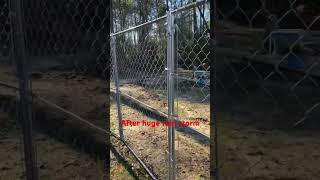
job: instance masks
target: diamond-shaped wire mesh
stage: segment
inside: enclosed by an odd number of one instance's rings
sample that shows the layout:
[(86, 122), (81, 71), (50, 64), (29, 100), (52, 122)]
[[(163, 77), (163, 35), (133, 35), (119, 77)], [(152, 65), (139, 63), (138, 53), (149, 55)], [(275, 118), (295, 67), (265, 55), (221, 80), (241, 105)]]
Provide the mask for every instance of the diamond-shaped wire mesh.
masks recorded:
[(9, 6), (8, 1), (4, 0), (2, 0), (0, 3), (0, 17), (1, 21), (0, 28), (0, 46), (1, 44), (0, 51), (0, 63), (8, 63), (9, 61), (9, 56), (10, 56), (12, 52), (11, 33), (12, 29), (11, 28), (11, 24), (9, 10)]
[[(217, 59), (216, 75), (217, 90), (215, 97), (219, 129), (221, 158), (220, 164), (221, 178), (245, 179), (252, 178), (278, 178), (289, 177), (314, 179), (319, 168), (309, 168), (309, 164), (316, 163), (311, 157), (301, 160), (302, 156), (305, 152), (300, 152), (302, 146), (310, 154), (317, 154), (312, 150), (318, 148), (310, 134), (319, 127), (319, 84), (319, 42), (318, 37), (320, 18), (318, 11), (319, 5), (317, 1), (277, 1), (273, 0), (269, 1), (259, 0), (248, 1), (242, 0), (233, 0), (225, 1), (215, 0), (217, 7), (217, 16), (214, 23), (216, 42), (215, 50)], [(296, 145), (305, 140), (308, 145)], [(297, 156), (292, 156), (293, 152)]]
[[(176, 127), (175, 146), (177, 179), (184, 179), (209, 178), (209, 150), (210, 134), (209, 127), (210, 119), (209, 115), (210, 81), (209, 38), (208, 27), (209, 19), (208, 15), (209, 9), (208, 4), (196, 6), (175, 13), (175, 23), (174, 47), (172, 50), (174, 53), (174, 67), (173, 71), (174, 81), (175, 116), (181, 121), (196, 122), (201, 121), (199, 126), (195, 127), (186, 126), (184, 127)], [(111, 57), (116, 58), (117, 66), (112, 67), (118, 69), (119, 84), (121, 96), (120, 108), (123, 121), (130, 119), (134, 121), (160, 122), (167, 119), (168, 109), (167, 83), (168, 75), (166, 70), (167, 66), (167, 47), (168, 41), (166, 31), (168, 23), (165, 18), (152, 22), (147, 22), (146, 24), (117, 33), (112, 37), (116, 39), (112, 48), (116, 49), (115, 54)], [(168, 127), (133, 127), (123, 126), (124, 138), (129, 141), (160, 179), (165, 179), (168, 175), (168, 140), (167, 135), (168, 131)], [(119, 120), (113, 117), (112, 124), (114, 124), (115, 132), (119, 130), (117, 125)], [(116, 85), (111, 80), (111, 89), (116, 92)], [(115, 78), (115, 71), (113, 68), (111, 77)], [(194, 149), (200, 149), (200, 153), (194, 153)], [(120, 111), (116, 107), (113, 111)], [(117, 116), (116, 112), (112, 113)], [(182, 4), (179, 8), (183, 8)]]
[[(0, 138), (6, 141), (1, 141), (0, 147), (1, 151), (1, 164), (6, 164), (6, 166), (0, 174), (0, 179), (8, 179), (9, 175), (13, 179), (19, 179), (23, 172), (25, 174), (24, 159), (25, 159), (23, 154), (24, 150), (23, 142), (22, 138), (23, 136), (21, 123), (18, 120), (17, 111), (18, 103), (16, 96), (16, 90), (11, 88), (6, 85), (16, 85), (17, 81), (14, 65), (13, 60), (12, 62), (13, 56), (12, 29), (11, 11), (10, 6), (10, 0), (1, 0), (0, 3), (0, 123)], [(17, 172), (21, 172), (21, 174), (15, 173), (10, 173), (11, 168)], [(15, 157), (13, 158), (7, 158), (9, 157)]]
[[(177, 92), (176, 94), (177, 110), (181, 112), (181, 118), (186, 120), (189, 119), (201, 119), (207, 122), (207, 129), (204, 133), (209, 136), (209, 124), (210, 120), (209, 113), (210, 87), (210, 53), (211, 55), (209, 40), (210, 40), (209, 33), (209, 17), (206, 15), (209, 10), (208, 5), (202, 5), (176, 15), (177, 28), (176, 33), (176, 70)], [(207, 113), (199, 115), (200, 113), (189, 116), (183, 111), (185, 111), (184, 107), (188, 101), (194, 103), (192, 108), (197, 108), (196, 105), (202, 105), (202, 107), (197, 107)], [(205, 12), (199, 11), (203, 9), (204, 6)], [(196, 13), (196, 18), (194, 18), (194, 13)], [(181, 103), (181, 107), (179, 107), (179, 103)], [(185, 118), (182, 114), (186, 115)]]
[(0, 22), (1, 20), (0, 27), (0, 59), (1, 73), (0, 80), (6, 82), (15, 81), (14, 69), (11, 67), (13, 67), (12, 58), (13, 47), (12, 42), (12, 30), (10, 12), (9, 1), (5, 0), (1, 0), (3, 1), (0, 1)]
[(63, 3), (54, 1), (41, 1), (25, 2), (25, 14), (28, 50), (31, 57), (48, 57), (66, 65), (80, 73), (92, 72), (97, 73), (107, 72), (105, 70), (109, 54), (109, 39), (108, 34), (110, 26), (110, 23), (108, 3), (104, 1), (81, 1), (65, 0)]
[[(0, 1), (0, 22), (1, 20), (0, 27), (0, 81), (3, 83), (17, 83), (17, 77), (16, 79), (15, 69), (16, 69), (12, 60), (13, 58), (13, 53), (12, 32), (12, 25), (10, 9), (10, 1), (5, 0), (1, 0), (3, 1)], [(8, 89), (1, 89), (3, 93), (8, 93)], [(14, 94), (15, 92), (14, 91), (10, 94)]]
[[(210, 175), (210, 151), (209, 145), (210, 139), (210, 63), (210, 53), (212, 53), (212, 46), (210, 50), (209, 19), (209, 3), (205, 3), (194, 7), (176, 14), (175, 15), (176, 26), (175, 49), (176, 53), (175, 64), (175, 79), (176, 83), (175, 92), (175, 113), (180, 122), (189, 122), (198, 123), (198, 125), (191, 125), (186, 127), (186, 129), (190, 129), (194, 131), (195, 134), (190, 136), (182, 133), (177, 133), (176, 141), (177, 141), (176, 151), (177, 161), (177, 170), (189, 172), (184, 174), (177, 174), (178, 179), (192, 178), (209, 179)], [(189, 144), (190, 148), (185, 147), (188, 141), (193, 143)], [(196, 136), (202, 137), (200, 141), (196, 141)], [(199, 149), (198, 153), (191, 153), (195, 149)], [(187, 156), (190, 152), (193, 156)], [(198, 172), (193, 174), (192, 171)], [(188, 163), (183, 163), (184, 160)]]
[[(167, 106), (162, 102), (166, 102), (166, 73), (165, 69), (166, 59), (166, 36), (164, 20), (159, 21), (113, 36), (115, 40), (111, 46), (113, 54), (112, 67), (112, 74), (110, 82), (111, 91), (116, 92), (115, 81), (115, 67), (118, 71), (118, 76), (121, 95), (120, 108), (123, 121), (130, 120), (135, 121), (156, 123), (160, 118), (165, 119), (162, 117), (154, 117), (154, 113), (143, 108), (135, 99), (148, 106), (154, 107), (154, 103), (157, 103), (160, 107), (158, 110), (162, 112), (167, 112)], [(167, 140), (166, 141), (167, 131), (166, 127), (150, 127), (141, 125), (134, 127), (122, 125), (124, 137), (132, 146), (136, 150), (139, 155), (161, 179), (167, 179)], [(118, 133), (118, 114), (116, 112), (120, 110), (116, 108), (110, 110), (117, 115), (111, 118), (111, 122), (114, 126), (114, 130)], [(115, 62), (114, 58), (116, 58), (116, 68)], [(157, 102), (154, 102), (156, 98)], [(116, 103), (116, 101), (111, 102)]]
[[(29, 72), (29, 77), (32, 82), (32, 92), (41, 97), (42, 101), (36, 98), (33, 105), (35, 115), (33, 119), (38, 166), (40, 179), (48, 176), (42, 167), (50, 167), (55, 170), (49, 176), (56, 178), (79, 179), (83, 178), (104, 179), (109, 172), (105, 169), (105, 164), (107, 136), (101, 129), (108, 130), (106, 118), (108, 114), (108, 85), (104, 80), (109, 77), (109, 56), (110, 6), (109, 1), (89, 0), (91, 1), (65, 0), (60, 1), (40, 0), (38, 1), (23, 1), (23, 7), (25, 38), (27, 49), (27, 68)], [(79, 164), (70, 169), (69, 163)], [(45, 138), (36, 138), (42, 134), (46, 134)], [(84, 124), (79, 117), (89, 122)], [(51, 141), (51, 138), (56, 138), (59, 142)], [(90, 123), (97, 128), (90, 128)]]

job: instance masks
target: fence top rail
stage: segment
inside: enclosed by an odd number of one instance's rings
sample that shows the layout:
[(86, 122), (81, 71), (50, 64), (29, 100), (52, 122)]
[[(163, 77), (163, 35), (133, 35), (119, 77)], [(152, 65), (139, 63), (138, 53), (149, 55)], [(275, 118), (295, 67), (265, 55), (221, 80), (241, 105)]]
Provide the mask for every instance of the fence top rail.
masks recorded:
[[(115, 33), (111, 33), (110, 36), (111, 37), (128, 32), (144, 26), (155, 23), (164, 19), (168, 16), (167, 15), (163, 15), (165, 16), (162, 16), (153, 20), (149, 21), (133, 27)], [(191, 3), (187, 5), (176, 9), (171, 11), (172, 14), (176, 14), (176, 13), (190, 9), (194, 7), (196, 7), (204, 4), (208, 2), (208, 0), (198, 0), (195, 2)]]

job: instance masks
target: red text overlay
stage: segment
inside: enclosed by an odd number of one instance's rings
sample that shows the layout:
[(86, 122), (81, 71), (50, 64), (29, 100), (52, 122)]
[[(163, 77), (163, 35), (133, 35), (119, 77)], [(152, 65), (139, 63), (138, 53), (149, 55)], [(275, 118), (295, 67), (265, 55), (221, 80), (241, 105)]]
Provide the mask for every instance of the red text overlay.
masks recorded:
[(200, 122), (198, 121), (161, 121), (163, 122), (154, 121), (140, 120), (134, 120), (128, 119), (126, 120), (122, 120), (122, 126), (147, 126), (151, 127), (168, 126), (199, 126), (200, 124)]

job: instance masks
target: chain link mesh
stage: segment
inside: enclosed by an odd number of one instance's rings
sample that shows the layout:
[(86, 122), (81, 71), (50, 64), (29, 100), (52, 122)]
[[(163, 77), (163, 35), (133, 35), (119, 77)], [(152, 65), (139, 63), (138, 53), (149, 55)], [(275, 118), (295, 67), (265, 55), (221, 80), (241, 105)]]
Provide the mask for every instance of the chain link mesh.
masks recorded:
[(11, 55), (12, 50), (11, 35), (11, 25), (9, 9), (9, 5), (7, 0), (2, 0), (0, 3), (0, 17), (1, 21), (0, 28), (0, 41), (1, 45), (0, 54), (0, 59), (1, 57), (0, 63), (8, 63), (9, 58)]
[(0, 22), (1, 20), (0, 27), (0, 76), (0, 80), (4, 82), (16, 81), (15, 74), (14, 76), (14, 71), (12, 61), (12, 46), (13, 48), (12, 41), (12, 30), (10, 12), (9, 1), (5, 0), (1, 0), (3, 1), (0, 1)]
[[(293, 144), (302, 141), (308, 141), (309, 145), (301, 146), (311, 153), (315, 145), (311, 137), (303, 130), (308, 130), (312, 134), (310, 129), (318, 128), (317, 120), (319, 116), (319, 68), (318, 64), (319, 54), (318, 48), (319, 44), (318, 35), (320, 19), (318, 11), (317, 1), (266, 1), (262, 0), (252, 1), (237, 0), (223, 1), (216, 0), (217, 8), (217, 16), (215, 20), (215, 27), (216, 45), (215, 50), (217, 58), (217, 76), (215, 80), (217, 84), (217, 93), (215, 97), (217, 103), (219, 127), (221, 158), (221, 177), (233, 179), (264, 178), (307, 178), (314, 179), (313, 175), (317, 170), (317, 168), (310, 169), (310, 174), (305, 171), (309, 163), (314, 163), (311, 157), (301, 161), (300, 146)], [(291, 156), (294, 151), (296, 156)], [(301, 134), (295, 136), (296, 132)]]
[[(209, 142), (210, 138), (210, 66), (211, 62), (210, 55), (212, 52), (209, 41), (210, 40), (209, 29), (209, 4), (205, 3), (194, 7), (176, 14), (175, 16), (176, 26), (176, 35), (175, 40), (176, 52), (175, 67), (176, 65), (175, 76), (176, 85), (175, 102), (175, 113), (180, 122), (189, 122), (200, 123), (197, 125), (193, 125), (187, 126), (187, 129), (193, 129), (197, 135), (189, 135), (181, 133), (177, 133), (176, 139), (177, 143), (176, 149), (177, 153), (177, 170), (189, 172), (190, 173), (180, 174), (178, 172), (177, 178), (180, 179), (190, 178), (209, 179), (210, 175), (210, 160), (209, 143), (204, 143), (201, 140), (197, 142), (195, 136), (202, 136), (202, 140)], [(191, 153), (194, 149), (198, 149), (197, 153)], [(188, 145), (187, 141), (193, 142)], [(198, 173), (192, 173), (192, 171), (196, 171)], [(186, 146), (190, 146), (190, 148), (186, 148)], [(188, 155), (190, 152), (192, 155)]]
[[(50, 160), (44, 153), (45, 149), (40, 140), (36, 140), (40, 178), (46, 176), (45, 171), (40, 169), (44, 166), (53, 166), (61, 176), (79, 179), (83, 177), (97, 179), (106, 178), (110, 170), (106, 168), (104, 160), (107, 140), (105, 134), (90, 128), (78, 120), (56, 108), (52, 108), (53, 104), (67, 111), (88, 121), (98, 128), (108, 130), (108, 125), (106, 119), (108, 115), (107, 105), (108, 85), (104, 80), (109, 77), (109, 57), (110, 7), (109, 1), (92, 0), (88, 1), (68, 0), (58, 1), (43, 0), (39, 1), (24, 1), (25, 36), (28, 56), (28, 66), (32, 83), (32, 91), (50, 103), (35, 103), (35, 127), (34, 131), (36, 135), (40, 134), (39, 129), (80, 151), (79, 155), (71, 151), (68, 156), (68, 149), (62, 147), (57, 151), (52, 150), (53, 155)], [(80, 163), (71, 170), (59, 168), (59, 165), (69, 167), (68, 163)], [(86, 168), (83, 162), (85, 158), (90, 165)], [(46, 113), (41, 121), (38, 114)], [(57, 144), (51, 143), (49, 147), (53, 148)], [(71, 175), (67, 175), (68, 171), (72, 171)]]
[[(156, 122), (160, 119), (155, 118), (153, 113), (145, 109), (138, 103), (133, 100), (137, 100), (145, 105), (154, 107), (154, 98), (158, 99), (159, 110), (163, 112), (167, 112), (167, 106), (161, 103), (166, 100), (166, 73), (165, 69), (166, 59), (166, 43), (165, 20), (160, 21), (143, 26), (114, 36), (116, 42), (110, 46), (115, 49), (112, 61), (113, 65), (111, 85), (111, 91), (116, 91), (115, 76), (115, 68), (118, 68), (118, 76), (121, 95), (121, 99), (120, 110), (124, 121), (129, 120), (136, 121)], [(124, 138), (129, 142), (139, 155), (161, 179), (166, 179), (168, 171), (167, 166), (166, 140), (167, 132), (166, 127), (148, 127), (140, 125), (135, 127), (121, 125), (123, 129)], [(115, 116), (111, 118), (111, 123), (114, 125), (115, 131), (118, 131), (118, 120)], [(119, 111), (119, 109), (111, 109), (111, 111)], [(117, 67), (115, 67), (115, 59), (116, 57)], [(114, 100), (110, 102), (116, 103)]]
[[(208, 29), (209, 18), (208, 16), (209, 8), (207, 4), (203, 3), (192, 8), (187, 8), (175, 14), (174, 59), (175, 103), (175, 116), (181, 121), (197, 122), (201, 121), (199, 127), (176, 127), (177, 135), (175, 138), (176, 144), (175, 150), (176, 158), (177, 178), (209, 179), (209, 144), (210, 140), (209, 136), (210, 132), (209, 99), (210, 95), (209, 36)], [(139, 121), (144, 120), (148, 122), (161, 122), (168, 119), (167, 72), (167, 23), (165, 18), (160, 19), (153, 22), (148, 22), (135, 28), (125, 29), (121, 32), (114, 34), (115, 42), (111, 48), (116, 49), (115, 54), (111, 57), (116, 58), (117, 66), (113, 65), (113, 67), (118, 69), (119, 87), (121, 95), (120, 108), (123, 120), (128, 120)], [(133, 127), (123, 126), (124, 135), (124, 139), (128, 140), (154, 172), (162, 179), (168, 178), (168, 127)], [(111, 121), (114, 126), (114, 131), (118, 131), (117, 120), (114, 116)], [(116, 85), (111, 79), (111, 90), (116, 91)], [(113, 68), (111, 76), (115, 78), (115, 71)], [(194, 153), (194, 149), (200, 149), (200, 153)], [(120, 111), (116, 107), (113, 111)]]
[[(27, 59), (26, 68), (29, 72), (28, 77), (32, 83), (32, 91), (44, 100), (35, 99), (32, 104), (34, 132), (33, 140), (36, 145), (37, 162), (40, 173), (40, 179), (49, 177), (73, 179), (90, 178), (97, 179), (106, 178), (108, 172), (104, 169), (106, 164), (104, 160), (106, 147), (100, 148), (106, 143), (105, 134), (102, 135), (85, 127), (81, 123), (68, 115), (65, 111), (88, 120), (98, 127), (108, 129), (106, 118), (108, 116), (107, 105), (108, 84), (103, 80), (109, 77), (109, 59), (110, 5), (108, 1), (99, 1), (95, 0), (85, 1), (68, 0), (58, 1), (40, 0), (42, 1), (21, 1), (23, 5), (23, 25), (25, 42), (27, 47), (27, 57), (21, 57)], [(12, 28), (13, 22), (10, 17), (14, 17), (9, 1), (3, 0), (0, 5), (0, 81), (16, 86), (17, 84), (16, 71), (14, 67), (13, 55)], [(10, 98), (16, 99), (16, 90), (9, 89), (0, 87), (1, 97), (10, 95)], [(24, 177), (26, 173), (22, 171), (16, 174), (19, 178)], [(49, 167), (53, 171), (49, 172), (42, 170)], [(94, 159), (87, 155), (95, 155)], [(22, 158), (19, 165), (24, 163)], [(99, 142), (99, 137), (104, 140)], [(91, 141), (93, 139), (98, 141)]]
[(108, 33), (110, 28), (109, 7), (108, 3), (105, 1), (82, 1), (66, 0), (62, 2), (50, 1), (41, 1), (25, 2), (25, 14), (27, 41), (29, 54), (32, 58), (30, 59), (37, 59), (34, 57), (41, 57), (44, 59), (39, 61), (49, 61), (62, 64), (79, 73), (101, 73), (106, 72), (107, 62), (109, 55), (109, 40)]
[[(17, 83), (17, 79), (15, 71), (14, 64), (12, 60), (13, 56), (12, 27), (11, 12), (10, 5), (10, 1), (6, 0), (1, 0), (0, 3), (0, 123), (1, 121), (0, 128), (1, 128), (0, 133), (1, 139), (5, 139), (8, 141), (3, 141), (0, 148), (1, 150), (1, 154), (2, 164), (6, 164), (6, 166), (0, 174), (0, 179), (7, 179), (10, 175), (10, 178), (15, 179), (21, 178), (18, 173), (10, 173), (10, 170), (13, 169), (18, 172), (25, 172), (25, 168), (23, 162), (24, 158), (24, 146), (22, 138), (23, 136), (22, 126), (18, 121), (18, 108), (18, 102), (16, 98), (15, 98), (17, 94), (15, 90), (5, 85), (11, 85)], [(15, 158), (7, 158), (11, 156)]]

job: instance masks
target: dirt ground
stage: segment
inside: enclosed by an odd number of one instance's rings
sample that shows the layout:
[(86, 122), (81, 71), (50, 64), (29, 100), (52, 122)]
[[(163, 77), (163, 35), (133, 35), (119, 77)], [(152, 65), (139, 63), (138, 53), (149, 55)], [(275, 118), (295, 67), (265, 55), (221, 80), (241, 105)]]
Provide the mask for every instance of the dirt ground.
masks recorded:
[[(273, 93), (279, 104), (274, 104), (274, 100), (262, 93), (261, 89), (257, 89), (248, 82), (246, 87), (249, 93), (248, 97), (244, 95), (236, 96), (238, 94), (232, 93), (233, 97), (226, 98), (220, 94), (216, 96), (218, 129), (218, 133), (220, 141), (220, 153), (221, 175), (227, 179), (278, 179), (312, 180), (320, 178), (319, 146), (320, 129), (319, 122), (319, 113), (312, 113), (301, 126), (294, 127), (293, 124), (304, 116), (304, 111), (301, 115), (301, 109), (295, 98), (289, 93), (287, 88), (284, 88), (278, 80), (270, 81), (269, 80), (266, 88)], [(307, 85), (301, 86), (296, 92), (307, 106), (317, 101), (315, 93), (310, 94), (312, 88)], [(234, 172), (239, 172), (236, 176)], [(235, 88), (234, 91), (240, 91)]]
[(314, 180), (319, 179), (320, 175), (320, 154), (318, 150), (320, 147), (319, 133), (315, 132), (292, 132), (290, 133), (279, 130), (262, 131), (253, 127), (241, 125), (231, 122), (225, 122), (220, 127), (220, 156), (221, 176), (225, 179), (250, 179), (273, 180), (273, 179), (282, 180), (290, 179), (295, 180)]
[[(210, 102), (202, 102), (198, 100), (195, 95), (195, 89), (189, 88), (189, 91), (184, 92), (184, 94), (179, 94), (175, 100), (175, 110), (179, 117), (181, 121), (196, 121), (200, 122), (200, 126), (193, 126), (193, 128), (210, 137)], [(165, 92), (161, 91), (155, 92), (152, 88), (148, 89), (138, 85), (132, 84), (122, 84), (120, 88), (122, 92), (127, 94), (163, 112), (167, 112), (167, 101)], [(110, 88), (114, 88), (112, 84)]]
[[(257, 95), (254, 102), (249, 106), (240, 102), (235, 102), (235, 106), (229, 105), (228, 110), (219, 112), (219, 150), (220, 174), (222, 179), (278, 179), (293, 179), (297, 180), (310, 179), (320, 179), (319, 158), (320, 154), (317, 150), (319, 147), (319, 132), (316, 123), (311, 129), (299, 128), (291, 129), (289, 125), (296, 121), (288, 116), (288, 113), (272, 113), (273, 108), (272, 105), (262, 105), (265, 100), (260, 99), (261, 95)], [(180, 119), (199, 119), (204, 121), (200, 127), (194, 127), (199, 131), (206, 134), (210, 132), (209, 126), (210, 118), (208, 108), (208, 104), (204, 103), (195, 102), (185, 96), (178, 99), (179, 113)], [(161, 111), (166, 112), (166, 106), (165, 96), (160, 91), (156, 93), (141, 86), (128, 84), (124, 84), (120, 87), (121, 91)], [(178, 169), (188, 172), (186, 176), (178, 173), (181, 179), (195, 178), (198, 176), (192, 176), (192, 165), (188, 167), (187, 163), (183, 163), (183, 169)], [(124, 129), (127, 137), (138, 143), (133, 133), (138, 130), (145, 132), (142, 128), (128, 127)], [(123, 105), (124, 116), (125, 115), (138, 113), (133, 110)], [(158, 128), (155, 132), (149, 131), (150, 135), (161, 132), (164, 140), (166, 132)], [(191, 148), (186, 148), (180, 156), (189, 154), (195, 149)], [(196, 148), (198, 152), (206, 152), (198, 145), (191, 145)], [(206, 165), (203, 161), (201, 162), (193, 161), (197, 166)], [(206, 179), (208, 177), (200, 173), (200, 177)], [(190, 138), (185, 138), (183, 142), (188, 142)], [(203, 166), (200, 171), (194, 168), (195, 171), (203, 172)], [(148, 148), (152, 145), (144, 142)], [(188, 161), (188, 157), (184, 157), (183, 161)], [(192, 154), (197, 159), (204, 156), (196, 156)]]
[[(163, 126), (156, 127), (136, 126), (128, 127), (130, 126), (124, 126), (124, 137), (130, 142), (134, 148), (155, 173), (159, 175), (160, 179), (165, 179), (168, 171), (166, 164), (167, 164), (167, 127)], [(209, 179), (210, 159), (209, 145), (200, 144), (190, 136), (179, 132), (176, 133), (176, 147), (177, 169), (177, 179)], [(123, 119), (139, 120), (144, 119), (152, 122), (157, 120), (148, 117), (142, 113), (134, 118), (135, 114), (140, 114), (137, 110), (125, 105), (122, 105), (122, 109)], [(111, 109), (110, 114), (112, 131), (118, 132), (117, 116), (116, 105), (114, 101), (111, 101)]]
[[(34, 92), (67, 109), (78, 114), (82, 117), (84, 117), (100, 127), (105, 127), (105, 122), (100, 121), (106, 117), (105, 110), (107, 101), (106, 96), (108, 90), (107, 85), (101, 80), (96, 79), (92, 77), (77, 76), (71, 73), (57, 72), (42, 73), (40, 78), (34, 78), (32, 84)], [(148, 165), (155, 169), (153, 171), (161, 177), (166, 173), (165, 165), (166, 156), (166, 148), (158, 148), (159, 146), (164, 147), (166, 146), (166, 128), (159, 129), (151, 128), (146, 128), (143, 130), (130, 128), (131, 131), (125, 137), (132, 137), (128, 139), (136, 151), (138, 151), (141, 158), (148, 163)], [(177, 140), (177, 146), (180, 146), (177, 151), (178, 169), (182, 174), (178, 173), (181, 178), (194, 179), (209, 179), (209, 145), (200, 145), (191, 138), (178, 133)], [(113, 120), (114, 116), (111, 111), (111, 123), (117, 123), (116, 119)], [(195, 153), (193, 152), (195, 148), (200, 149), (200, 153)], [(148, 93), (143, 96), (148, 97)], [(118, 170), (112, 170), (112, 172), (116, 172)]]
[[(160, 177), (160, 179), (166, 179), (168, 174), (167, 163), (167, 127), (159, 126), (161, 127), (126, 126), (128, 127), (124, 127), (124, 135), (138, 151), (144, 159)], [(210, 149), (209, 145), (198, 143), (192, 136), (180, 132), (176, 132), (176, 140), (177, 178), (180, 179), (210, 179)], [(189, 94), (185, 94), (176, 98), (176, 106), (175, 110), (179, 116), (181, 121), (200, 121), (200, 126), (193, 126), (191, 127), (210, 137), (210, 107), (209, 102), (202, 102), (195, 100), (195, 93), (189, 91)], [(168, 105), (167, 104), (166, 94), (164, 90), (156, 90), (153, 88), (146, 88), (142, 86), (134, 84), (121, 84), (120, 89), (122, 93), (125, 93), (162, 112), (166, 113)], [(122, 113), (123, 119), (141, 120), (144, 119), (153, 122), (158, 120), (150, 118), (150, 114), (146, 114), (146, 112), (140, 112), (134, 109), (132, 106), (122, 105)], [(118, 132), (117, 121), (117, 109), (114, 101), (111, 101), (111, 108), (110, 115), (112, 127), (111, 128), (116, 132)], [(114, 89), (113, 83), (111, 83), (111, 88)]]
[[(33, 76), (32, 88), (34, 92), (64, 108), (79, 115), (84, 118), (89, 120), (93, 123), (103, 128), (106, 128), (106, 121), (103, 121), (108, 117), (106, 103), (108, 102), (106, 85), (103, 81), (91, 78), (90, 79), (80, 76), (76, 76), (72, 73), (55, 71), (50, 73), (40, 72), (34, 73)], [(122, 179), (123, 175), (127, 179), (133, 178), (132, 176), (120, 161), (116, 158), (111, 158), (111, 172), (110, 176), (114, 179)], [(0, 80), (4, 82), (16, 85), (17, 81), (9, 67), (1, 66), (0, 71)], [(9, 89), (0, 87), (0, 93), (3, 95), (16, 95), (16, 93)], [(64, 147), (62, 146), (69, 147), (66, 144), (60, 143), (61, 148), (57, 147), (60, 151), (56, 153), (64, 154)], [(76, 151), (70, 147), (68, 150), (72, 157), (72, 149), (75, 153), (73, 156), (77, 157)], [(83, 162), (75, 162), (78, 164), (87, 164), (91, 161), (95, 162), (91, 159)], [(82, 169), (83, 172), (90, 171), (91, 167), (85, 167), (88, 169)], [(47, 147), (45, 151), (50, 152), (52, 147)], [(88, 179), (100, 179), (93, 175), (92, 178), (85, 178)], [(99, 175), (94, 170), (92, 174)], [(58, 166), (52, 165), (52, 167), (60, 167)], [(114, 157), (112, 153), (110, 157)], [(38, 156), (42, 158), (42, 154)], [(76, 170), (74, 174), (78, 174)], [(121, 177), (117, 176), (121, 173)], [(50, 139), (49, 137), (45, 136), (46, 138)], [(40, 139), (44, 138), (39, 137)], [(82, 153), (77, 154), (81, 155)]]
[[(107, 176), (103, 169), (103, 161), (96, 161), (87, 155), (76, 150), (68, 145), (42, 134), (36, 133), (34, 138), (36, 145), (36, 151), (38, 162), (40, 179), (59, 179), (63, 180), (76, 179), (103, 179)], [(23, 156), (22, 131), (5, 113), (0, 113), (1, 132), (0, 133), (0, 179), (13, 180), (26, 178)]]
[[(319, 179), (320, 169), (320, 154), (318, 150), (320, 148), (319, 131), (298, 130), (294, 131), (288, 131), (280, 129), (266, 129), (245, 123), (258, 109), (244, 110), (247, 107), (240, 107), (238, 111), (220, 114), (219, 121), (219, 127), (220, 171), (221, 179), (227, 179), (288, 180), (314, 180)], [(109, 87), (104, 82), (93, 77), (78, 76), (71, 73), (53, 71), (48, 73), (42, 73), (38, 77), (34, 76), (33, 85), (34, 90), (50, 100), (90, 120), (100, 126), (104, 126), (103, 117), (106, 108), (110, 108), (111, 130), (117, 133), (117, 119), (115, 102), (111, 101), (111, 107), (104, 106), (109, 99), (106, 95)], [(155, 128), (137, 127), (125, 127), (125, 136), (142, 158), (151, 168), (155, 172), (160, 172), (160, 176), (166, 173), (163, 163), (165, 163), (166, 155), (166, 128), (159, 127)], [(209, 179), (208, 164), (209, 166), (209, 147), (194, 141), (193, 138), (179, 132), (176, 137), (178, 174), (179, 179)], [(204, 124), (199, 131), (209, 134), (209, 120), (208, 111), (202, 111), (206, 107), (190, 106), (186, 99), (185, 112), (190, 113), (184, 116), (192, 120), (192, 117), (201, 117)], [(112, 179), (134, 179), (123, 165), (119, 164), (114, 158), (111, 163), (112, 164), (111, 175)], [(163, 103), (161, 100), (163, 97), (158, 97), (161, 101), (153, 101), (154, 97), (145, 90), (140, 87), (127, 87), (134, 89), (138, 94), (139, 98), (152, 103), (161, 110), (165, 111)], [(123, 105), (124, 116), (137, 111), (130, 107)], [(142, 115), (143, 118), (154, 121), (154, 119)], [(6, 75), (0, 74), (2, 80)], [(123, 92), (127, 88), (124, 85)]]

